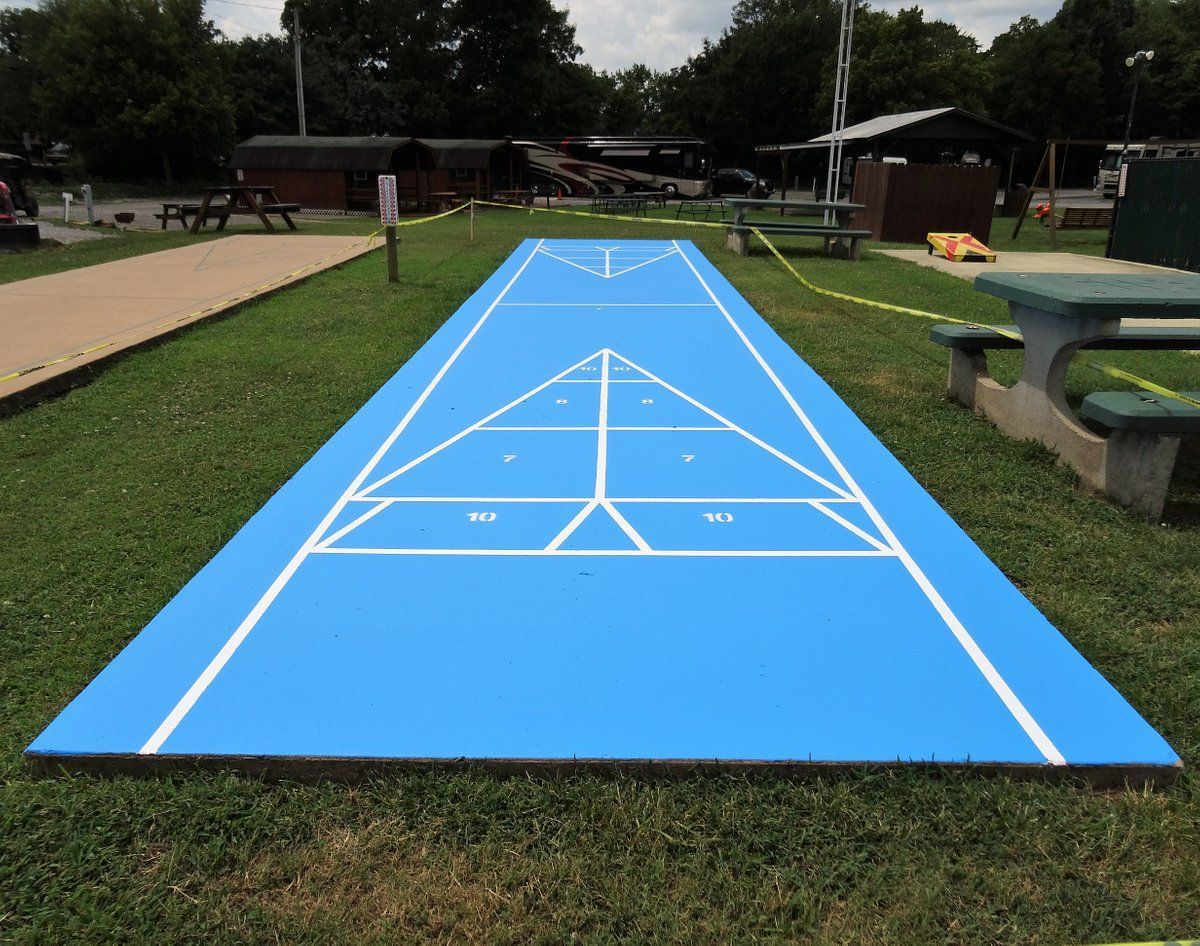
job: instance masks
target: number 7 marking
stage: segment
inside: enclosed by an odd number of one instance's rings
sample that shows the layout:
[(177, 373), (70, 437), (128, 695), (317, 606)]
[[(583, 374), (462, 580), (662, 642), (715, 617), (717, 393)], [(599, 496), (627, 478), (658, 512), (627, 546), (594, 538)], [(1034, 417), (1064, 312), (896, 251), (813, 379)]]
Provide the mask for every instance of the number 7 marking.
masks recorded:
[(695, 455), (682, 455), (683, 462), (691, 462), (695, 457)]
[(517, 455), (503, 455), (503, 463), (508, 463), (515, 459)]

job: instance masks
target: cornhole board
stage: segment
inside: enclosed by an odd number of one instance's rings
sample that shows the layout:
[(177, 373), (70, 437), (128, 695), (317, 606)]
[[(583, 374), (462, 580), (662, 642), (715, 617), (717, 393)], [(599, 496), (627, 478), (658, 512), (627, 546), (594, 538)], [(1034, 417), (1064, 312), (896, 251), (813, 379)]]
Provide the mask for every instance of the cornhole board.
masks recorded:
[(946, 259), (956, 262), (982, 262), (995, 263), (996, 254), (969, 233), (941, 233), (931, 232), (927, 234), (928, 254), (933, 255), (935, 251)]
[(1170, 778), (1181, 763), (1169, 746), (1001, 573), (848, 408), (688, 241), (526, 241), (436, 334), (237, 534), (28, 748), (28, 757), (41, 765), (134, 770), (206, 763), (289, 775), (468, 762), (536, 770), (610, 765), (796, 767), (939, 764), (1039, 773), (1083, 772), (1096, 779)]

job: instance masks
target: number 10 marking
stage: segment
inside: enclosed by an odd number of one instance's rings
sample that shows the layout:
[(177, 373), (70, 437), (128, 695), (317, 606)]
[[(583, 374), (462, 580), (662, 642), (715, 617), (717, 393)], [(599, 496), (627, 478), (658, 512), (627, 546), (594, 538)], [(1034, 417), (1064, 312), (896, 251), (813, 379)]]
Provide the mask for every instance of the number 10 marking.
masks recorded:
[(732, 522), (734, 518), (732, 514), (727, 512), (723, 512), (713, 513), (709, 512), (702, 514), (705, 519), (711, 523), (715, 522), (724, 523)]

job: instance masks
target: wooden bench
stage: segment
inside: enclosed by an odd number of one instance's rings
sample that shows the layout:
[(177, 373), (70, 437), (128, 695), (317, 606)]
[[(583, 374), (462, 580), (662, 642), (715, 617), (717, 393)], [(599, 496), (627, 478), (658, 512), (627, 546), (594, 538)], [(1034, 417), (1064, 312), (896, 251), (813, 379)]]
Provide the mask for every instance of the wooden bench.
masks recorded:
[(1057, 229), (1108, 229), (1112, 226), (1113, 212), (1111, 208), (1064, 208), (1062, 214), (1057, 223)]
[(188, 218), (196, 215), (200, 208), (200, 204), (164, 203), (162, 212), (153, 215), (161, 221), (160, 229), (167, 229), (168, 221), (175, 220), (179, 221), (186, 230), (189, 225)]
[(863, 229), (855, 229), (819, 224), (788, 223), (784, 222), (739, 224), (735, 221), (723, 219), (721, 223), (730, 227), (733, 234), (750, 236), (752, 227), (765, 234), (771, 234), (793, 236), (817, 236), (823, 238), (825, 252), (839, 257), (857, 261), (861, 258), (861, 241), (872, 237), (872, 231)]
[[(1101, 392), (1086, 399), (1080, 415), (1104, 429), (1099, 433), (1085, 425), (1066, 400), (1066, 372), (1076, 350), (1200, 350), (1200, 328), (1170, 325), (1172, 320), (1200, 317), (1200, 277), (1129, 274), (1098, 276), (1077, 274), (996, 273), (978, 276), (976, 288), (1008, 300), (1017, 338), (1007, 337), (989, 326), (938, 325), (929, 332), (932, 340), (952, 350), (948, 386), (951, 397), (982, 414), (1015, 439), (1036, 440), (1057, 452), (1060, 461), (1074, 467), (1083, 481), (1146, 518), (1155, 519), (1162, 513), (1181, 437), (1195, 432), (1194, 413), (1185, 403), (1135, 392)], [(1025, 348), (1021, 378), (1012, 388), (1005, 388), (989, 376), (986, 350)], [(1122, 327), (1122, 318), (1154, 319), (1158, 324)]]

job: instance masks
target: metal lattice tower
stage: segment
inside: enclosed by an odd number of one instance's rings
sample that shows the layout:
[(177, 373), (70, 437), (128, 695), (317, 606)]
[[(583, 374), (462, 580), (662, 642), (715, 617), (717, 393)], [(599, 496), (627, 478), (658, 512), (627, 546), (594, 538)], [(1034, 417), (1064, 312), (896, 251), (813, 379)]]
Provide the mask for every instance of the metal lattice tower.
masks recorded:
[[(834, 98), (834, 102), (825, 198), (827, 202), (835, 202), (838, 195), (843, 147), (843, 135), (848, 95), (849, 74), (856, 0), (843, 0)], [(827, 210), (824, 215), (825, 223), (831, 223), (831, 212)]]

